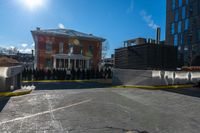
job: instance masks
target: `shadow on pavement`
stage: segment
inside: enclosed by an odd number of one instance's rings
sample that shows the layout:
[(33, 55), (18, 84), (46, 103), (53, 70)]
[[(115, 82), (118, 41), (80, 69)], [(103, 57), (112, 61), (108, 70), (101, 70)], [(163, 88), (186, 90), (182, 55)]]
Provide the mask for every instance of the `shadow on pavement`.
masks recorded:
[(34, 85), (36, 87), (35, 90), (52, 90), (67, 89), (85, 89), (100, 88), (104, 88), (112, 86), (110, 84), (96, 83), (91, 83), (87, 82), (89, 83), (85, 82), (84, 83), (78, 82), (55, 82), (57, 83), (53, 82), (52, 83), (50, 82), (48, 83), (23, 83), (23, 85)]
[(1, 112), (8, 102), (10, 98), (8, 97), (0, 97), (0, 112)]
[(162, 89), (162, 90), (175, 93), (181, 94), (189, 96), (196, 97), (200, 98), (200, 88), (188, 88), (186, 89)]

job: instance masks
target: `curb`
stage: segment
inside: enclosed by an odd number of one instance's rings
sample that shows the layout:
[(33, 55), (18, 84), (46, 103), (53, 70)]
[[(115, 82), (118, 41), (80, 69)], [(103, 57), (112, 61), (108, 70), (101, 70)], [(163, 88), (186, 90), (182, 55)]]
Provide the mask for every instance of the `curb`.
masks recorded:
[(29, 94), (33, 91), (31, 90), (27, 90), (25, 91), (11, 92), (0, 92), (0, 96), (7, 97), (17, 96)]
[(25, 81), (21, 81), (24, 83), (49, 83), (54, 82), (52, 83), (59, 82), (97, 82), (93, 80), (33, 80), (29, 81), (27, 80)]
[(95, 79), (97, 80), (25, 80), (21, 82), (24, 83), (55, 83), (58, 82), (63, 83), (67, 82), (65, 83), (70, 82), (68, 83), (72, 82), (71, 83), (75, 82), (80, 83), (85, 83), (83, 82), (87, 83), (91, 82), (92, 83), (96, 83), (94, 82), (99, 83), (109, 83), (109, 80), (105, 81), (107, 80), (103, 81), (105, 80), (101, 80)]
[(180, 89), (187, 88), (191, 88), (195, 85), (190, 84), (188, 85), (173, 85), (159, 86), (145, 86), (135, 85), (137, 86), (132, 85), (128, 86), (130, 85), (126, 85), (122, 86), (124, 85), (120, 86), (114, 86), (111, 88), (120, 88), (135, 89), (145, 89), (154, 90), (169, 89)]

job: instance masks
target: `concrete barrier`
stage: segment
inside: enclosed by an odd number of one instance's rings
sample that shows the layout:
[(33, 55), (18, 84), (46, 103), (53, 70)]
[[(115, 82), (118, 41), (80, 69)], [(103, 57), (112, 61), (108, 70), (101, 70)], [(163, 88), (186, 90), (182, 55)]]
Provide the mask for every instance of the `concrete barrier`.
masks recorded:
[(191, 72), (191, 82), (198, 83), (196, 82), (200, 82), (200, 72)]
[(164, 80), (162, 79), (162, 75), (160, 71), (145, 70), (141, 70), (125, 69), (114, 69), (113, 72), (113, 84), (116, 85), (161, 85), (166, 84)]
[(200, 82), (200, 72), (195, 72), (177, 71), (169, 71), (151, 70), (144, 70), (126, 69), (114, 69), (113, 72), (113, 78), (112, 83), (115, 85), (147, 85), (152, 86), (167, 85), (182, 84), (193, 83), (197, 83), (199, 80)]

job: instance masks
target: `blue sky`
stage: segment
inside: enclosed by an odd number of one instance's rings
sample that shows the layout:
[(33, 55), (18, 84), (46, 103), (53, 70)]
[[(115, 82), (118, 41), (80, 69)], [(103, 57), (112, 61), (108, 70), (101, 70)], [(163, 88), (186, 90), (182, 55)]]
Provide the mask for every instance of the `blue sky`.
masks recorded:
[(95, 35), (103, 37), (107, 39), (109, 43), (109, 47), (108, 56), (115, 51), (113, 49), (123, 46), (123, 41), (129, 39), (140, 37), (150, 37), (155, 38), (155, 27), (159, 25), (162, 29), (162, 39), (165, 39), (166, 1), (164, 0), (40, 0), (44, 3), (33, 8), (31, 8), (26, 4), (25, 4), (27, 0), (0, 0), (0, 47), (7, 47), (14, 46), (24, 50), (24, 51), (29, 50), (33, 47), (33, 40), (30, 31), (35, 29), (37, 27), (41, 27), (42, 29), (53, 28), (58, 28), (59, 23), (65, 27), (87, 33), (91, 33)]

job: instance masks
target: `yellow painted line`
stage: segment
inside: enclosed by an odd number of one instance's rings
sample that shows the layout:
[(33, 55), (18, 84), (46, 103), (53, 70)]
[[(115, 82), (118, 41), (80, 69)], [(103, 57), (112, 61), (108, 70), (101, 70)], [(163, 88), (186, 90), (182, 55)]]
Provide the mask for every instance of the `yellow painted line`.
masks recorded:
[(49, 83), (54, 82), (52, 83), (59, 82), (97, 82), (94, 80), (26, 80), (21, 82), (26, 83), (33, 83), (31, 82), (36, 83)]
[(71, 83), (75, 82), (80, 83), (85, 83), (83, 82), (88, 83), (90, 82), (95, 83), (95, 82), (98, 83), (110, 84), (113, 82), (109, 80), (95, 79), (93, 80), (25, 80), (21, 82), (26, 83), (55, 83), (58, 82), (63, 83), (67, 82), (65, 83), (69, 82), (67, 83), (73, 82)]
[(191, 85), (173, 85), (159, 86), (141, 86), (137, 85), (133, 86), (135, 85), (128, 86), (130, 85), (125, 86), (127, 85), (123, 86), (124, 85), (120, 86), (114, 86), (111, 88), (131, 88), (129, 89), (133, 88), (146, 89), (151, 89), (155, 90), (158, 89), (156, 90), (163, 89), (178, 89), (187, 88), (191, 88), (194, 86), (190, 84)]
[(12, 92), (0, 92), (0, 96), (5, 96), (3, 97), (8, 96), (9, 97), (14, 96), (18, 96), (22, 95), (29, 94), (33, 91), (31, 90), (26, 90), (26, 91)]

